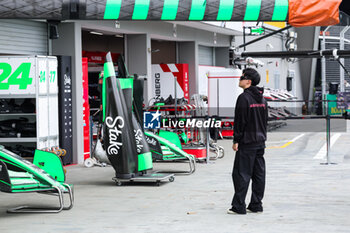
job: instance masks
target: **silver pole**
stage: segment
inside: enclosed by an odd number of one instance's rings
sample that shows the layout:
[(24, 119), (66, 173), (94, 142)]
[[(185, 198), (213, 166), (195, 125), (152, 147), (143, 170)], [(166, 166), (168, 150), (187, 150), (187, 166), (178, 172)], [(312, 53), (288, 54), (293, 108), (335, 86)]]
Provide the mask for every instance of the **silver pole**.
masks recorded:
[(326, 112), (327, 110), (326, 115), (326, 136), (327, 152), (327, 163), (329, 166), (330, 162), (330, 151), (331, 147), (330, 142), (330, 121), (329, 108), (328, 110), (329, 106), (329, 104), (330, 103), (326, 102), (326, 107), (327, 105)]
[(330, 146), (331, 148), (330, 141), (330, 115), (327, 114), (326, 119), (326, 126), (327, 136), (326, 134), (327, 142), (327, 164), (331, 164), (330, 159), (330, 148), (331, 150)]
[(207, 127), (206, 130), (206, 150), (207, 154), (206, 158), (206, 162), (208, 165), (210, 160), (210, 156), (209, 152), (210, 154), (209, 143), (210, 139), (209, 136), (210, 132), (209, 134), (209, 127)]
[(175, 104), (175, 121), (177, 118), (177, 78), (175, 75), (174, 80), (174, 86), (175, 94), (174, 92)]
[[(322, 57), (322, 100), (325, 100), (326, 98), (326, 58), (324, 57)], [(326, 42), (325, 35), (327, 31), (332, 27), (330, 26), (328, 26), (323, 32), (323, 39), (321, 44), (321, 48), (323, 52), (326, 48)], [(323, 102), (323, 115), (325, 115), (326, 114), (325, 109), (325, 102)]]
[(219, 97), (219, 78), (217, 78), (217, 115), (220, 116), (220, 111), (219, 104), (220, 106), (219, 100), (220, 102)]
[[(341, 31), (340, 36), (340, 50), (344, 50), (344, 42), (345, 34), (350, 28), (349, 26), (347, 26)], [(344, 92), (345, 91), (344, 84), (344, 70), (341, 66), (340, 69), (340, 92)], [(344, 58), (340, 58), (340, 62), (344, 65), (345, 65), (345, 61)]]
[(326, 142), (327, 150), (326, 154), (327, 158), (327, 162), (323, 163), (320, 164), (322, 165), (334, 165), (337, 163), (332, 163), (331, 160), (330, 156), (331, 148), (331, 125), (330, 123), (331, 117), (328, 111), (328, 100), (326, 104), (327, 107), (326, 112), (327, 110), (326, 119)]

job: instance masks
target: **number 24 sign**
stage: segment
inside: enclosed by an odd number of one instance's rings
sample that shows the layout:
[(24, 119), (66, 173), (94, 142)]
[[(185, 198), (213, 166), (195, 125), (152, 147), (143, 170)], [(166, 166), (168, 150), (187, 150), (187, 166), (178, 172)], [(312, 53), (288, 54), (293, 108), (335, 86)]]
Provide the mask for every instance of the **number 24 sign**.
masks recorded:
[(9, 90), (11, 85), (18, 85), (19, 90), (26, 90), (28, 86), (32, 84), (33, 80), (33, 78), (29, 77), (30, 75), (31, 63), (24, 63), (20, 64), (18, 68), (14, 70), (12, 69), (11, 64), (7, 63), (0, 63), (0, 90)]

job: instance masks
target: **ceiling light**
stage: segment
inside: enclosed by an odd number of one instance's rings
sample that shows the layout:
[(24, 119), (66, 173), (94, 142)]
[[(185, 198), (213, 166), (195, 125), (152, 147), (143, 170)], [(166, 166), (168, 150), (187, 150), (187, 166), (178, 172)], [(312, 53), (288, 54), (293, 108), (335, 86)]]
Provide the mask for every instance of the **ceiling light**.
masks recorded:
[(90, 34), (101, 35), (103, 35), (103, 33), (94, 31), (90, 31)]

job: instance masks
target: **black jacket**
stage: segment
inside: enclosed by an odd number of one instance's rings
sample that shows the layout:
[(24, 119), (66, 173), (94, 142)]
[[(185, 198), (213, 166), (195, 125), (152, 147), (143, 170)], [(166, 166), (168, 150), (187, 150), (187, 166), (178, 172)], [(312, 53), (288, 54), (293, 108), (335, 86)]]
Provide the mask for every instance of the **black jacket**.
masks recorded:
[(234, 143), (239, 143), (239, 148), (247, 147), (252, 148), (258, 148), (265, 147), (268, 113), (267, 107), (267, 103), (263, 96), (263, 89), (255, 86), (251, 86), (245, 90), (238, 98), (236, 104), (235, 110), (234, 125)]

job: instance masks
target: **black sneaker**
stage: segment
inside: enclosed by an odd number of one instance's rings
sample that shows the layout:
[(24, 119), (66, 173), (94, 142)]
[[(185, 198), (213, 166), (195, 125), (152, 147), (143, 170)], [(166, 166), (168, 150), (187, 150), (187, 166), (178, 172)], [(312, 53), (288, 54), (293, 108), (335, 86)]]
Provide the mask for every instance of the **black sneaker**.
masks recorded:
[(262, 213), (263, 211), (263, 207), (254, 208), (250, 207), (246, 208), (251, 212), (256, 213)]
[(239, 212), (233, 207), (227, 210), (227, 214), (239, 214), (243, 215), (247, 213), (245, 212)]

